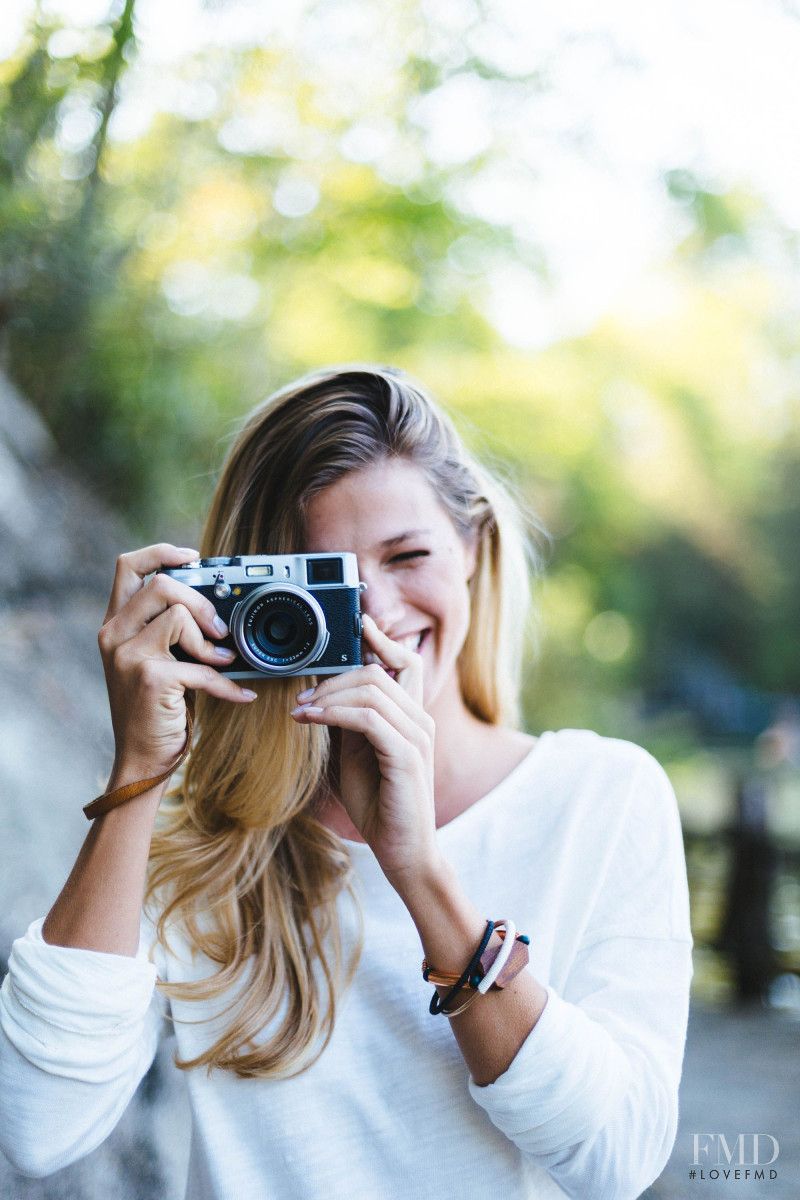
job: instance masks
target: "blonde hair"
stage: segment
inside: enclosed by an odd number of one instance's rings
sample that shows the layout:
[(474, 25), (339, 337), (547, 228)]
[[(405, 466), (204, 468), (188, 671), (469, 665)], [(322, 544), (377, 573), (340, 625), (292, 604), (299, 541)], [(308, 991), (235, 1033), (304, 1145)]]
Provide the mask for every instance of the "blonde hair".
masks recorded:
[[(214, 999), (233, 988), (226, 1032), (203, 1053), (179, 1066), (232, 1069), (241, 1076), (287, 1076), (304, 1070), (319, 1056), (333, 1033), (337, 998), (354, 973), (360, 947), (347, 956), (337, 911), (339, 894), (351, 889), (349, 857), (343, 842), (317, 819), (317, 802), (329, 786), (330, 743), (327, 729), (288, 722), (286, 714), (300, 685), (296, 679), (249, 682), (261, 698), (245, 709), (200, 693), (197, 698), (198, 736), (180, 786), (172, 793), (152, 845), (147, 901), (162, 905), (156, 931), (165, 945), (170, 924), (179, 923), (192, 946), (219, 967), (208, 979), (160, 986), (166, 995), (186, 1000)], [(490, 724), (516, 725), (528, 580), (525, 543), (517, 510), (497, 481), (467, 452), (449, 419), (418, 383), (395, 369), (353, 365), (313, 373), (271, 397), (249, 417), (232, 448), (211, 505), (202, 541), (203, 556), (297, 552), (303, 550), (305, 509), (311, 498), (345, 475), (390, 458), (408, 460), (425, 473), (460, 534), (476, 541), (476, 567), (470, 582), (471, 620), (458, 663), (464, 702), (475, 716)]]

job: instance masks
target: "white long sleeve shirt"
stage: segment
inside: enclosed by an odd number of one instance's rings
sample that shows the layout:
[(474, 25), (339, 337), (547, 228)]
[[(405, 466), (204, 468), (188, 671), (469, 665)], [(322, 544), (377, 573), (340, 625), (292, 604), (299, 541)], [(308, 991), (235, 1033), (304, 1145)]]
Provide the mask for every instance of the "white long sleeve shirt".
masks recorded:
[[(502, 1194), (508, 1200), (571, 1196), (587, 1200), (633, 1200), (657, 1177), (669, 1157), (677, 1129), (677, 1095), (687, 1023), (691, 954), (687, 884), (677, 806), (665, 773), (647, 753), (634, 745), (578, 730), (543, 734), (526, 758), (500, 785), (437, 832), (441, 846), (470, 898), (492, 919), (511, 918), (530, 938), (530, 970), (549, 993), (545, 1010), (506, 1072), (485, 1088), (473, 1082), (445, 1017), (428, 1014), (431, 986), (422, 981), (420, 941), (407, 912), (365, 844), (349, 843), (364, 919), (364, 946), (354, 983), (342, 999), (332, 1040), (314, 1066), (296, 1078), (278, 1081), (239, 1078), (227, 1071), (185, 1073), (193, 1125), (186, 1200), (390, 1200)], [(38, 921), (14, 945), (0, 997), (0, 1146), (19, 1170), (32, 1175), (51, 1173), (93, 1150), (114, 1127), (155, 1054), (165, 1004), (153, 990), (157, 976), (171, 982), (208, 976), (214, 967), (175, 938), (168, 954), (158, 945), (151, 963), (152, 927), (144, 920), (139, 955), (133, 958), (47, 945)], [(190, 1059), (216, 1038), (221, 1005), (171, 1001), (179, 1055)], [(351, 913), (342, 900), (342, 920), (348, 937), (355, 935)]]

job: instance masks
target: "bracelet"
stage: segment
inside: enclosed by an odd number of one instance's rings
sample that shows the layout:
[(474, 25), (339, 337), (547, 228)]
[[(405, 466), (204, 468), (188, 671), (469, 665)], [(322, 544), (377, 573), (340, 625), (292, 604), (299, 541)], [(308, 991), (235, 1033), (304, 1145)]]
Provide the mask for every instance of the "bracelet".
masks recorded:
[(105, 793), (84, 806), (83, 811), (88, 820), (92, 820), (110, 811), (114, 808), (140, 795), (166, 780), (186, 759), (192, 747), (194, 705), (190, 695), (185, 696), (187, 728), (187, 736), (184, 748), (174, 765), (161, 775), (125, 785), (110, 792)]
[(449, 1018), (453, 1018), (466, 1010), (478, 999), (481, 993), (475, 989), (467, 997), (456, 1009), (442, 1009), (442, 1014)]
[[(500, 970), (492, 985), (493, 989), (503, 989), (522, 971), (529, 961), (529, 949), (530, 940), (527, 935), (517, 934), (514, 940), (508, 939), (511, 945), (511, 952), (505, 964)], [(498, 956), (500, 952), (491, 951), (492, 957), (490, 961), (484, 961), (483, 965), (488, 971), (493, 964), (495, 952)], [(489, 954), (484, 958), (489, 959)], [(500, 937), (504, 936), (501, 931)]]
[[(510, 956), (505, 968), (500, 971), (501, 978), (493, 983), (494, 988), (503, 988), (509, 983), (528, 961), (527, 952), (523, 948), (529, 945), (530, 940), (526, 935), (518, 933), (511, 948)], [(438, 972), (423, 959), (422, 972), (424, 980), (439, 986), (453, 986), (459, 978), (455, 973)], [(480, 961), (480, 967), (487, 973), (502, 949), (499, 947), (486, 950)], [(471, 979), (463, 986), (470, 991), (481, 981)], [(506, 941), (505, 931), (496, 927), (502, 923), (497, 922), (495, 928), (501, 938)]]
[[(485, 931), (478, 948), (462, 974), (443, 1000), (435, 989), (429, 1005), (429, 1011), (431, 1015), (438, 1015), (458, 996), (466, 984), (475, 976), (475, 982), (472, 986), (477, 986), (478, 977), (476, 973), (482, 956), (494, 930), (494, 922), (488, 919)], [(425, 968), (426, 964), (423, 964), (423, 975)]]
[[(504, 919), (488, 923), (480, 946), (462, 975), (457, 976), (453, 973), (438, 972), (423, 959), (422, 972), (424, 980), (451, 989), (441, 1001), (435, 991), (429, 1010), (433, 1016), (442, 1011), (446, 1016), (454, 1016), (464, 1011), (480, 995), (486, 994), (489, 990), (505, 988), (528, 964), (530, 939), (527, 935), (516, 933), (516, 927), (512, 921)], [(471, 991), (471, 995), (456, 1008), (450, 1010), (448, 1006), (464, 990)], [(496, 929), (502, 941), (500, 946), (487, 949), (489, 938)]]
[(477, 991), (482, 994), (486, 993), (495, 983), (509, 959), (515, 944), (516, 936), (516, 928), (512, 920), (504, 920), (495, 923), (495, 930), (501, 925), (505, 931), (500, 949), (494, 961), (481, 981), (477, 984)]

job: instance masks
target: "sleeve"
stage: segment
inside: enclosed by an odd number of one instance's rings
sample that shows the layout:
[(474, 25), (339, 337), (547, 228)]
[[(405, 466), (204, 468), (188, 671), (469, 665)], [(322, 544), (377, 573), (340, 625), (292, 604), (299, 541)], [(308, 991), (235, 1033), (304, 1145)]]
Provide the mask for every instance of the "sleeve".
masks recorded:
[(51, 945), (43, 941), (41, 919), (13, 944), (7, 975), (0, 990), (0, 1148), (18, 1171), (29, 1176), (44, 1176), (65, 1167), (95, 1149), (113, 1129), (155, 1056), (163, 1016), (155, 993), (156, 969), (141, 947), (136, 958)]
[(469, 1083), (472, 1098), (533, 1163), (547, 1170), (568, 1197), (597, 1200), (634, 1200), (658, 1177), (670, 1156), (677, 1132), (678, 1092), (686, 1033), (692, 969), (688, 890), (680, 824), (674, 794), (664, 771), (642, 751), (623, 817), (604, 866), (584, 932), (560, 993), (548, 986), (546, 1008), (506, 1072), (486, 1088)]

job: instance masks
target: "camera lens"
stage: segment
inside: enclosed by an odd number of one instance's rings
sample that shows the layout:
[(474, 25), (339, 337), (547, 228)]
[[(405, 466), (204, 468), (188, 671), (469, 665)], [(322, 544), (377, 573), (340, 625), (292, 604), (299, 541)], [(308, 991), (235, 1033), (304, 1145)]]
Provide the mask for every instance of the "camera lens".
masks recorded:
[(291, 584), (257, 587), (232, 613), (231, 629), (240, 654), (255, 668), (267, 674), (297, 674), (320, 656), (328, 639), (323, 610), (308, 592)]
[(258, 637), (261, 644), (268, 650), (272, 646), (285, 647), (296, 639), (299, 631), (297, 622), (290, 613), (278, 613), (268, 616)]
[(277, 611), (261, 610), (255, 615), (248, 632), (259, 648), (267, 655), (280, 658), (290, 657), (295, 651), (309, 648), (305, 641), (313, 640), (314, 630), (302, 628), (306, 624), (293, 612), (278, 606)]

